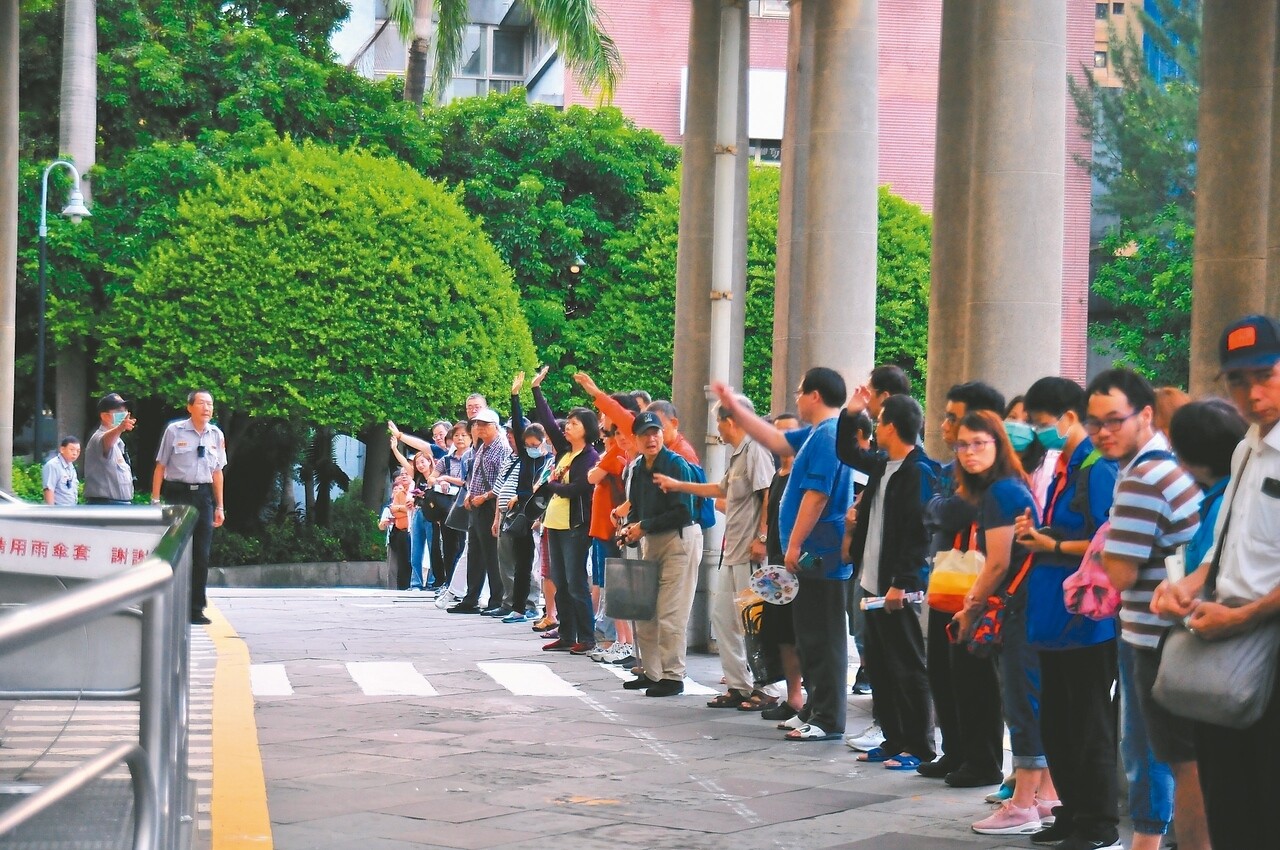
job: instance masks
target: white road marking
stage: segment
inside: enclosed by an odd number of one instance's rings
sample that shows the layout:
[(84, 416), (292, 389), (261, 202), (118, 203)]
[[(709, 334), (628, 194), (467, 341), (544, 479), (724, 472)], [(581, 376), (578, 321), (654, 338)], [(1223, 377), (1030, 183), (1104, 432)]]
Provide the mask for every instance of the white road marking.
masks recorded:
[(576, 687), (553, 673), (547, 665), (536, 663), (479, 662), (477, 667), (513, 694), (523, 696), (582, 696), (582, 692)]
[(284, 664), (250, 664), (251, 691), (254, 696), (292, 696), (294, 691), (285, 668)]
[(438, 696), (436, 689), (408, 662), (346, 662), (346, 667), (351, 677), (365, 694), (371, 696)]

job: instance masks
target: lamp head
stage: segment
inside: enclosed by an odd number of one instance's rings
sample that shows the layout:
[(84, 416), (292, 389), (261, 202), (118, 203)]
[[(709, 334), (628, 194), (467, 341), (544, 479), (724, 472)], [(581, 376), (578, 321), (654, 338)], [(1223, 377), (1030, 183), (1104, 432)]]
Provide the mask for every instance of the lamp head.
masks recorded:
[(92, 215), (85, 205), (84, 198), (78, 184), (71, 189), (67, 205), (63, 209), (61, 214), (65, 217), (70, 219), (73, 224), (79, 224), (82, 219)]
[(573, 275), (579, 275), (582, 271), (585, 264), (585, 260), (581, 254), (577, 254), (574, 260), (569, 267), (569, 273)]

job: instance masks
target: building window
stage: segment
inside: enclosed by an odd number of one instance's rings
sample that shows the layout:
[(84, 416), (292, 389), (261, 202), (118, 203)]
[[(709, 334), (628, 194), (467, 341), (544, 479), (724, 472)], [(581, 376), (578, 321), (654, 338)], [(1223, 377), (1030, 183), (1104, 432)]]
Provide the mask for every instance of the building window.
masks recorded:
[(788, 0), (751, 0), (749, 7), (749, 14), (754, 17), (771, 18), (784, 18), (789, 17), (789, 5)]
[(1109, 3), (1105, 2), (1095, 3), (1095, 18), (1099, 20), (1105, 20), (1108, 16), (1108, 11)]
[(1108, 56), (1107, 51), (1095, 51), (1094, 56), (1094, 68), (1106, 68), (1108, 65)]
[(526, 30), (518, 28), (506, 28), (473, 24), (466, 29), (462, 50), (463, 62), (450, 87), (450, 98), (484, 95), (493, 92), (507, 92), (524, 83), (527, 54), (525, 40)]
[(1125, 14), (1125, 2), (1113, 2), (1111, 12), (1115, 16), (1121, 16)]

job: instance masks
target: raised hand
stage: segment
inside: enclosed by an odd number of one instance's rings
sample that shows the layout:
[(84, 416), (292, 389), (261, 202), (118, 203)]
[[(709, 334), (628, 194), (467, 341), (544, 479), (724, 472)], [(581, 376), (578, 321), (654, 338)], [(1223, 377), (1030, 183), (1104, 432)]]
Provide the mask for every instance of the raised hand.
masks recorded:
[(852, 392), (848, 400), (846, 408), (850, 414), (856, 415), (864, 411), (868, 407), (873, 396), (873, 393), (870, 387), (866, 385), (861, 385)]
[(519, 395), (523, 387), (525, 376), (525, 372), (519, 371), (513, 380), (512, 389), (512, 395)]
[(396, 441), (400, 440), (401, 432), (397, 425), (392, 421), (388, 420), (387, 424), (389, 433)]
[(530, 385), (534, 388), (539, 387), (549, 372), (550, 366), (544, 366), (532, 380)]
[(589, 395), (594, 396), (600, 392), (599, 388), (590, 376), (584, 372), (578, 372), (573, 375), (573, 380), (578, 383), (583, 390)]

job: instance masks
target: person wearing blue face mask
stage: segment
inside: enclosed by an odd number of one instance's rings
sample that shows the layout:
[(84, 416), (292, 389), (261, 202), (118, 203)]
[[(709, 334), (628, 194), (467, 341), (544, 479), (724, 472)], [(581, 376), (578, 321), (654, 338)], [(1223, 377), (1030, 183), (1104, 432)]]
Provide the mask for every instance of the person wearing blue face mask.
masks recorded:
[[(1036, 439), (1046, 451), (1057, 453), (1044, 503), (1043, 522), (1037, 529), (1029, 512), (1014, 522), (1015, 539), (1035, 557), (1028, 581), (1027, 638), (1041, 660), (1040, 727), (1045, 754), (1061, 803), (1041, 816), (1054, 815), (1052, 825), (1031, 839), (1038, 844), (1074, 837), (1083, 839), (1112, 838), (1117, 826), (1116, 716), (1110, 699), (1117, 672), (1116, 620), (1098, 621), (1070, 614), (1064, 605), (1063, 581), (1078, 568), (1089, 541), (1108, 515), (1118, 472), (1116, 462), (1100, 457), (1083, 426), (1086, 396), (1079, 384), (1061, 377), (1045, 377), (1034, 383), (1025, 396), (1025, 404)], [(1140, 799), (1130, 803), (1136, 820), (1145, 816)], [(1131, 781), (1131, 797), (1137, 797), (1140, 783)]]
[(105, 394), (98, 402), (100, 425), (89, 439), (83, 454), (85, 477), (84, 495), (88, 504), (131, 504), (134, 493), (134, 480), (127, 449), (122, 438), (123, 434), (134, 429), (137, 420), (128, 412), (126, 400), (116, 392)]

